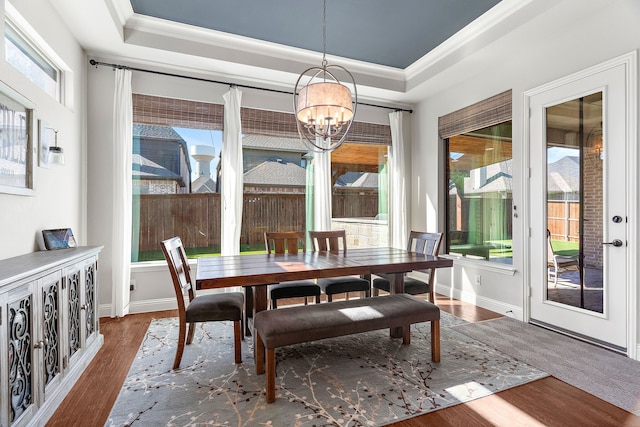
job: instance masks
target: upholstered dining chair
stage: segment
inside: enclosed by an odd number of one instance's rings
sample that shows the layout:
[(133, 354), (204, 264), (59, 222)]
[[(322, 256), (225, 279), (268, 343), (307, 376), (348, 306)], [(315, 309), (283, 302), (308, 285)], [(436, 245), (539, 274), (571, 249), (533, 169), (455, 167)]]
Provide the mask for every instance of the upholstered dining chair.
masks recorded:
[[(179, 315), (179, 331), (178, 344), (174, 361), (173, 369), (179, 368), (185, 345), (191, 343), (195, 332), (195, 324), (199, 322), (218, 321), (232, 321), (234, 326), (234, 336), (235, 364), (241, 363), (241, 349), (244, 296), (242, 292), (234, 292), (218, 294), (209, 294), (196, 296), (184, 247), (179, 236), (162, 241), (161, 246), (170, 271), (177, 300)], [(184, 292), (188, 295), (189, 305), (185, 304)], [(186, 324), (190, 326), (187, 334), (186, 330)]]
[[(414, 252), (437, 256), (442, 239), (443, 233), (431, 233), (411, 231), (409, 237), (407, 249), (410, 252)], [(427, 270), (429, 274), (428, 283), (405, 275), (404, 280), (404, 288), (406, 294), (416, 295), (428, 293), (431, 302), (435, 304), (435, 291), (434, 287), (435, 273), (435, 268)], [(379, 289), (390, 293), (390, 283), (388, 279), (384, 278), (375, 278), (372, 283), (372, 293), (375, 297), (379, 294)]]
[(547, 255), (548, 261), (547, 265), (548, 273), (548, 281), (554, 280), (554, 287), (557, 287), (558, 277), (560, 274), (568, 272), (580, 272), (577, 256), (569, 257), (556, 254), (551, 243), (551, 232), (547, 228)]
[[(345, 293), (348, 300), (348, 292), (361, 292), (362, 295), (368, 297), (370, 293), (370, 281), (356, 276), (340, 276), (342, 277), (320, 278), (316, 280), (321, 289), (327, 296), (327, 301), (332, 302), (333, 295)], [(309, 231), (309, 237), (310, 237), (314, 252), (327, 252), (346, 256), (347, 252), (346, 230), (335, 230), (333, 231)]]
[[(314, 297), (316, 304), (320, 302), (321, 289), (313, 280), (297, 280), (277, 283), (269, 286), (269, 296), (272, 308), (277, 308), (277, 300), (285, 298), (304, 298), (304, 304), (307, 305), (307, 297)], [(304, 232), (265, 232), (265, 246), (268, 254), (297, 254), (299, 251), (306, 252), (306, 241)]]

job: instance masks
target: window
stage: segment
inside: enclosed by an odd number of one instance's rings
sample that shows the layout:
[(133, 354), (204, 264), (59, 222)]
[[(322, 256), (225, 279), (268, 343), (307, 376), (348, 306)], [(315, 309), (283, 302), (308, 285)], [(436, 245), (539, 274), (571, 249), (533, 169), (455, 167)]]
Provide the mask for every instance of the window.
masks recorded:
[[(160, 240), (180, 235), (189, 258), (204, 254), (219, 254), (221, 245), (221, 221), (220, 184), (224, 179), (218, 168), (222, 145), (223, 105), (133, 94), (133, 202), (132, 262), (164, 259), (159, 244)], [(247, 108), (241, 108), (243, 136), (243, 177), (244, 189), (240, 249), (243, 253), (264, 252), (264, 231), (288, 231), (312, 229), (310, 202), (313, 193), (309, 179), (313, 165), (310, 150), (299, 138), (293, 114)], [(386, 156), (390, 135), (389, 126), (355, 123), (352, 128), (354, 142), (345, 143), (332, 154), (333, 193), (332, 198), (334, 228), (346, 228), (350, 247), (386, 245), (387, 227)]]
[(53, 65), (40, 51), (14, 28), (10, 23), (5, 21), (5, 60), (24, 75), (31, 81), (55, 99), (60, 100), (60, 70)]
[[(446, 187), (444, 191), (446, 195), (446, 253), (463, 257), (512, 264), (512, 215), (513, 205), (512, 182), (513, 167), (512, 154), (512, 131), (511, 120), (501, 121), (507, 116), (510, 120), (511, 107), (511, 93), (510, 91), (455, 113), (455, 118), (451, 115), (440, 118), (440, 130), (447, 129), (450, 134), (444, 138), (446, 157)], [(486, 122), (495, 124), (484, 127), (474, 128)]]

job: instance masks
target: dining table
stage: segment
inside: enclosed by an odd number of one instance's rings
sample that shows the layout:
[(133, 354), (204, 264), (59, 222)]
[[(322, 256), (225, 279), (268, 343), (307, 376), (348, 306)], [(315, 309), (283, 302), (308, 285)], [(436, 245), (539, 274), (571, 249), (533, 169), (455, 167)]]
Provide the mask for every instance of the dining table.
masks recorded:
[[(240, 286), (245, 287), (247, 300), (245, 315), (248, 319), (246, 332), (251, 333), (250, 320), (259, 311), (267, 309), (267, 295), (268, 285), (285, 281), (300, 280), (355, 275), (370, 279), (371, 275), (386, 277), (390, 282), (390, 293), (404, 293), (404, 274), (408, 272), (439, 268), (451, 267), (453, 263), (452, 259), (388, 247), (371, 247), (369, 248), (355, 248), (339, 254), (327, 252), (300, 252), (296, 254), (257, 254), (201, 257), (197, 259), (196, 290), (215, 289)], [(401, 337), (401, 328), (391, 331), (391, 337)]]

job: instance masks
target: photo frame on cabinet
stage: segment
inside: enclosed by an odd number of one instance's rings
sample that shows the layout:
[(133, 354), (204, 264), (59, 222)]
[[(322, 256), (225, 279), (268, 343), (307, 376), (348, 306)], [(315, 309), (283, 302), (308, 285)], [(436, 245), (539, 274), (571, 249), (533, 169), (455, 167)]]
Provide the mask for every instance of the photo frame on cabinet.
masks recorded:
[(34, 168), (36, 151), (34, 147), (34, 104), (4, 83), (0, 81), (0, 192), (19, 195), (34, 195)]

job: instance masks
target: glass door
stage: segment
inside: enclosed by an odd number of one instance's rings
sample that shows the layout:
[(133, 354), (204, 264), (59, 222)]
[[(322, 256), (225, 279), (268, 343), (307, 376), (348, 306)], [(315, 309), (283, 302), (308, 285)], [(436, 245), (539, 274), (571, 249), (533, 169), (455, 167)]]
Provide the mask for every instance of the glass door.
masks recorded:
[(549, 85), (529, 98), (531, 111), (529, 124), (531, 176), (531, 224), (530, 255), (531, 259), (530, 322), (538, 324), (621, 351), (627, 350), (627, 204), (625, 66), (619, 65), (590, 74)]

